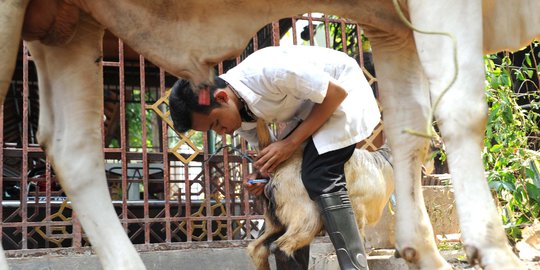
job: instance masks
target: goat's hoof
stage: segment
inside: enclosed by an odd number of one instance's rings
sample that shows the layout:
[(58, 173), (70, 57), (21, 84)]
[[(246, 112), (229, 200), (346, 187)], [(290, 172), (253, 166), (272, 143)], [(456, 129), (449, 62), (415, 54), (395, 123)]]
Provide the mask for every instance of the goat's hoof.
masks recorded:
[(415, 249), (410, 247), (405, 247), (407, 248), (403, 248), (401, 252), (399, 253), (401, 257), (407, 261), (407, 262), (414, 263), (418, 260), (417, 253)]
[(479, 264), (480, 262), (480, 258), (478, 249), (476, 247), (469, 245), (465, 245), (464, 248), (464, 250), (467, 256), (469, 264), (474, 265)]

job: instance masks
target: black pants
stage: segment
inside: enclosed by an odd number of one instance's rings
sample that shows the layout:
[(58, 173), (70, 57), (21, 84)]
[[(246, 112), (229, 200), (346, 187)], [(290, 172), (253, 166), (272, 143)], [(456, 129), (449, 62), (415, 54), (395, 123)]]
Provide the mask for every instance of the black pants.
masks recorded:
[(351, 157), (354, 152), (356, 145), (354, 144), (347, 147), (332, 151), (319, 155), (312, 138), (309, 138), (303, 152), (302, 171), (302, 181), (311, 199), (314, 200), (320, 195), (330, 193), (347, 190), (346, 185), (346, 181), (344, 171), (344, 165)]

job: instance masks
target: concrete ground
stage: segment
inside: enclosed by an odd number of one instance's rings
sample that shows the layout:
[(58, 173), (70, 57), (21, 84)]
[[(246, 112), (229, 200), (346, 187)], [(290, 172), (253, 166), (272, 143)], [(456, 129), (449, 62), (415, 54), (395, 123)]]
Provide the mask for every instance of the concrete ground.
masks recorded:
[[(157, 244), (152, 251), (140, 251), (141, 256), (148, 270), (251, 270), (255, 270), (245, 250), (246, 241), (239, 241), (224, 247), (221, 242), (207, 243), (179, 243), (179, 245), (165, 247)], [(79, 251), (53, 250), (32, 251), (25, 254), (18, 252), (7, 252), (9, 266), (11, 270), (93, 270), (102, 269), (97, 258), (89, 249), (85, 248)], [(332, 245), (327, 237), (318, 237), (311, 246), (310, 270), (340, 270)], [(408, 270), (405, 260), (394, 257), (394, 250), (390, 249), (373, 250), (368, 257), (369, 266), (371, 270)], [(468, 270), (479, 269), (470, 266), (466, 261), (462, 250), (441, 251), (445, 259), (450, 262), (455, 270), (464, 269)], [(527, 262), (528, 270), (540, 269), (540, 262), (529, 262)], [(271, 268), (275, 270), (275, 264)]]
[[(185, 246), (179, 249), (171, 250), (161, 250), (158, 246), (157, 251), (140, 251), (141, 256), (148, 270), (162, 270), (166, 269), (185, 270), (255, 270), (247, 254), (243, 244), (233, 247), (220, 247), (212, 244)], [(62, 251), (57, 253), (41, 254), (35, 252), (27, 254), (19, 254), (8, 252), (8, 262), (11, 270), (91, 270), (102, 269), (97, 258), (88, 248), (78, 252), (68, 252)], [(315, 240), (311, 247), (310, 270), (338, 270), (339, 268), (332, 244), (327, 237), (322, 237)], [(393, 258), (393, 252), (387, 252), (383, 254), (378, 254), (369, 258), (370, 269), (393, 270), (407, 269), (403, 260)], [(274, 264), (271, 269), (276, 269)]]

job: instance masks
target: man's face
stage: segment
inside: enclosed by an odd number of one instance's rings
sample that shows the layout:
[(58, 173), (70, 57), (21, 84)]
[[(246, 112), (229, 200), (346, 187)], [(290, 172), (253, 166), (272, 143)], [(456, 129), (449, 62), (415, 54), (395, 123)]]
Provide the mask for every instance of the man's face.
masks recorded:
[(219, 134), (232, 134), (233, 132), (241, 127), (241, 119), (238, 108), (236, 106), (229, 98), (226, 102), (220, 102), (221, 106), (215, 108), (207, 115), (200, 113), (193, 113), (192, 122), (193, 124), (192, 129), (199, 131), (204, 131), (213, 130)]

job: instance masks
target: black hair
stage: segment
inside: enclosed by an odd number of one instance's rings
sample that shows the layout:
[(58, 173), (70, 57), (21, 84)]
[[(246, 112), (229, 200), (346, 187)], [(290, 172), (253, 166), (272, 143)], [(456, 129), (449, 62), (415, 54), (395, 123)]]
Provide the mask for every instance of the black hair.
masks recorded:
[[(179, 132), (186, 132), (191, 129), (193, 124), (192, 121), (194, 112), (200, 113), (208, 115), (212, 109), (220, 106), (220, 104), (215, 101), (214, 96), (216, 89), (221, 88), (225, 88), (227, 85), (225, 81), (218, 77), (214, 77), (214, 81), (213, 85), (206, 84), (202, 84), (198, 86), (194, 86), (191, 81), (183, 79), (178, 80), (174, 85), (169, 96), (169, 108), (174, 127)], [(208, 105), (203, 105), (199, 104), (199, 91), (195, 93), (194, 89), (198, 90), (207, 87), (209, 88), (210, 102)]]

